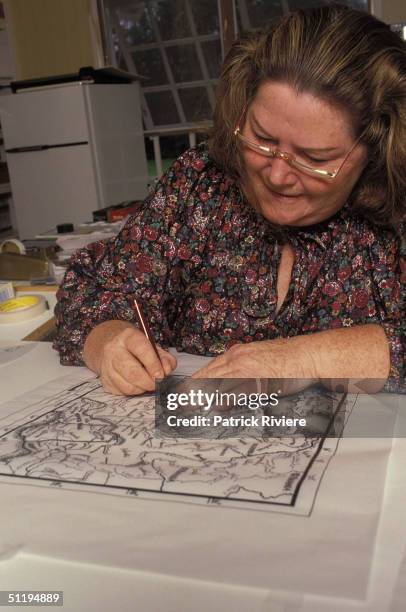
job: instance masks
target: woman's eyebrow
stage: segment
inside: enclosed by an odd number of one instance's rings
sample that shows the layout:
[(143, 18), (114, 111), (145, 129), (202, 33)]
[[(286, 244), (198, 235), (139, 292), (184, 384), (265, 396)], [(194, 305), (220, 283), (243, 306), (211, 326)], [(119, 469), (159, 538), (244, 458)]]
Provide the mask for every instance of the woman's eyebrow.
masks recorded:
[[(302, 151), (306, 153), (326, 153), (335, 151), (339, 151), (342, 147), (305, 147), (295, 146), (296, 149)], [(271, 135), (268, 131), (263, 128), (253, 114), (251, 114), (251, 119), (254, 124), (256, 129), (257, 129), (265, 136), (271, 140), (278, 141), (279, 139)]]
[(267, 137), (273, 140), (278, 140), (278, 139), (271, 135), (268, 131), (263, 128), (255, 117), (255, 116), (251, 114), (251, 118), (253, 122), (255, 125), (255, 127)]

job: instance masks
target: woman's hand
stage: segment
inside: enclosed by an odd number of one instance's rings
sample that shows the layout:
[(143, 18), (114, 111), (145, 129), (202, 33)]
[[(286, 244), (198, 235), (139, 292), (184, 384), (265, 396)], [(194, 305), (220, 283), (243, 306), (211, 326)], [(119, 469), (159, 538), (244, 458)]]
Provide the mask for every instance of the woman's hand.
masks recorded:
[(162, 364), (158, 359), (151, 344), (142, 332), (131, 324), (123, 321), (109, 321), (101, 324), (92, 330), (86, 340), (84, 347), (84, 359), (87, 366), (99, 375), (104, 389), (108, 392), (117, 395), (135, 395), (153, 391), (155, 387), (155, 380), (169, 375), (176, 367), (176, 358), (167, 351), (157, 346)]
[(237, 344), (233, 346), (223, 354), (215, 358), (206, 366), (194, 374), (193, 378), (285, 378), (315, 378), (315, 372), (313, 360), (310, 354), (303, 351), (303, 346), (299, 347), (295, 338), (262, 341), (245, 344)]
[(223, 354), (215, 358), (206, 366), (194, 374), (192, 378), (253, 378), (274, 379), (276, 388), (284, 394), (294, 393), (318, 381), (314, 361), (310, 352), (306, 350), (306, 343), (298, 342), (298, 338), (287, 338), (241, 344), (234, 345)]

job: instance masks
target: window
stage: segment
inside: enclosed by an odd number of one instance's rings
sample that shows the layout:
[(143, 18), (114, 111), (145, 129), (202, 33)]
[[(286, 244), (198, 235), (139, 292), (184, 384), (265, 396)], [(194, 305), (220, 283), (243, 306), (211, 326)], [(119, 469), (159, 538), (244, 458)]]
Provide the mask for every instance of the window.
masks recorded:
[(124, 69), (146, 77), (142, 84), (143, 108), (145, 127), (150, 130), (159, 126), (163, 128), (180, 124), (184, 125), (211, 118), (215, 101), (214, 90), (222, 59), (218, 0), (121, 0), (105, 0), (105, 18), (108, 28), (107, 36), (109, 40), (114, 64)]
[[(185, 148), (196, 141), (195, 133), (200, 122), (210, 123), (215, 103), (215, 88), (220, 72), (224, 49), (239, 32), (259, 27), (268, 21), (293, 9), (331, 3), (330, 0), (98, 0), (103, 6), (107, 50), (111, 64), (128, 71), (145, 77), (141, 86), (143, 115), (146, 133), (154, 142), (154, 150), (150, 140), (146, 140), (148, 158), (155, 157), (156, 167), (150, 171), (152, 175), (160, 174), (162, 167), (160, 137), (167, 135), (162, 141), (164, 157), (175, 157), (181, 147)], [(222, 40), (222, 17), (234, 25), (226, 41)], [(361, 10), (368, 10), (368, 0), (346, 0), (348, 5)], [(169, 135), (173, 144), (173, 152), (167, 142)]]
[[(146, 78), (142, 86), (144, 122), (147, 130), (176, 125), (185, 125), (211, 117), (215, 101), (215, 87), (222, 61), (221, 13), (226, 14), (227, 7), (234, 10), (234, 30), (238, 32), (262, 26), (266, 22), (293, 9), (331, 3), (332, 0), (104, 0), (104, 10), (111, 63), (123, 69), (140, 74)], [(346, 4), (360, 10), (368, 10), (368, 0), (346, 0)]]

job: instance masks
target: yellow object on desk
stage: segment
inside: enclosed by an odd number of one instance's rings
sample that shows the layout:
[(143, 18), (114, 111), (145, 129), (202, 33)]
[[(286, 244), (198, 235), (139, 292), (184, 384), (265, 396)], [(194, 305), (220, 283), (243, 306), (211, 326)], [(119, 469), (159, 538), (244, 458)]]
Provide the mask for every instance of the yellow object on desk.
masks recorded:
[(49, 260), (39, 257), (29, 256), (17, 253), (1, 252), (0, 255), (0, 277), (4, 280), (25, 280), (33, 278), (44, 278), (49, 276)]
[(35, 317), (43, 313), (47, 308), (47, 303), (44, 297), (39, 295), (27, 295), (19, 297), (13, 298), (0, 303), (0, 324), (5, 324), (26, 321)]
[(26, 250), (24, 245), (20, 240), (13, 238), (9, 238), (11, 239), (7, 239), (0, 244), (0, 253), (9, 253), (26, 254)]

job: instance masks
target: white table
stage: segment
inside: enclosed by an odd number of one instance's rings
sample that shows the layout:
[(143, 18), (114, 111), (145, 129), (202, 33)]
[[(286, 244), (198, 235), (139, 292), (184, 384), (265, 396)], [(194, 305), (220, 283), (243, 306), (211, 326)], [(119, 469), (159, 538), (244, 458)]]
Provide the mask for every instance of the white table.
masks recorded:
[[(64, 590), (64, 610), (71, 612), (107, 612), (113, 609), (159, 611), (214, 610), (292, 612), (342, 612), (350, 609), (377, 612), (395, 612), (398, 598), (405, 586), (406, 523), (404, 519), (406, 484), (404, 477), (406, 446), (403, 439), (395, 439), (390, 455), (381, 510), (372, 519), (359, 511), (364, 497), (374, 492), (365, 482), (365, 491), (351, 490), (344, 500), (339, 496), (346, 486), (339, 479), (341, 457), (336, 457), (322, 482), (322, 495), (310, 517), (197, 506), (192, 504), (163, 502), (25, 485), (19, 486), (0, 481), (0, 590), (23, 589), (43, 589)], [(63, 368), (49, 345), (39, 344), (26, 355), (0, 368), (2, 400), (8, 400), (73, 369)], [(362, 478), (380, 468), (386, 442), (361, 440), (353, 456), (350, 451), (344, 459)], [(359, 560), (356, 553), (363, 545), (366, 551)], [(318, 580), (317, 571), (324, 571), (322, 580)], [(348, 448), (354, 448), (354, 441), (348, 441)], [(377, 531), (369, 528), (377, 522)]]

